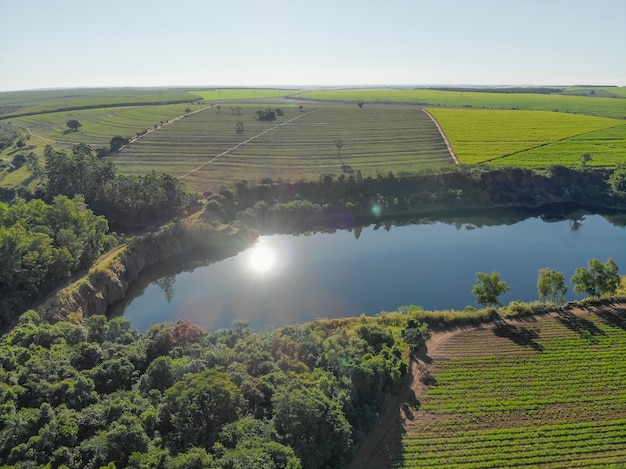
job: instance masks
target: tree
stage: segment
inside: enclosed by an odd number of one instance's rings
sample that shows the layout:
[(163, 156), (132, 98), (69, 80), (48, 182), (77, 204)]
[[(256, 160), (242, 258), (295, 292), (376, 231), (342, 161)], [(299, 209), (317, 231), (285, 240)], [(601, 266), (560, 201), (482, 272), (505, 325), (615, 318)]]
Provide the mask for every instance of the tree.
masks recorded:
[(510, 289), (508, 285), (505, 281), (501, 281), (498, 272), (493, 272), (490, 274), (479, 272), (476, 275), (478, 283), (472, 288), (472, 293), (476, 296), (477, 305), (498, 307), (504, 305), (499, 299), (500, 295), (509, 291)]
[(70, 131), (76, 132), (82, 125), (78, 120), (68, 120), (66, 123), (66, 125)]
[(128, 143), (128, 139), (120, 136), (116, 136), (111, 139), (110, 144), (110, 152), (113, 153), (119, 151), (122, 147)]
[(626, 193), (626, 166), (622, 165), (615, 170), (609, 178), (608, 182), (614, 192)]
[(605, 264), (596, 259), (592, 259), (588, 260), (588, 269), (581, 267), (577, 268), (570, 280), (574, 285), (574, 292), (580, 294), (586, 294), (589, 296), (595, 297), (615, 295), (620, 284), (620, 278), (618, 272), (618, 267), (612, 258), (609, 258)]
[(344, 141), (340, 138), (336, 138), (334, 142), (336, 147), (337, 147), (338, 153), (338, 157), (343, 167), (344, 165), (344, 164), (341, 158), (341, 150), (344, 145)]
[(592, 160), (592, 154), (588, 153), (586, 153), (582, 155), (580, 161), (580, 165), (582, 169), (585, 169), (587, 166)]
[(558, 304), (562, 304), (564, 301), (564, 296), (567, 292), (568, 288), (565, 284), (564, 279), (564, 274), (553, 269), (547, 268), (539, 269), (539, 274), (537, 282), (538, 295), (541, 300)]

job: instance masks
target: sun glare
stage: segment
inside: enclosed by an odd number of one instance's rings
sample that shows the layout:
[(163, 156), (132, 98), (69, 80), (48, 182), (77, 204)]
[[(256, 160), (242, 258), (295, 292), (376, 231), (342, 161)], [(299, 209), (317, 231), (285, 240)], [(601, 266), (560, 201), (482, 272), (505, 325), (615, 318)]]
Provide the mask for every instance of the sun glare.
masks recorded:
[(250, 253), (249, 262), (252, 269), (258, 272), (266, 272), (271, 271), (275, 263), (275, 255), (273, 251), (269, 248), (264, 246), (259, 246), (252, 249)]

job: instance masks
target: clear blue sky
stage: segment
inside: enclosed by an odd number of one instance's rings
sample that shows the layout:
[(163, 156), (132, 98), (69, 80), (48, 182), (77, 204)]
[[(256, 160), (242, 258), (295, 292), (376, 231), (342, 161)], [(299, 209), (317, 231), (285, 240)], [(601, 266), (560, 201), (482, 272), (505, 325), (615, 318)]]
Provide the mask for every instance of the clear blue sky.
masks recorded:
[(550, 85), (595, 84), (626, 85), (626, 0), (307, 0), (101, 0), (0, 0), (0, 90), (88, 86), (208, 86), (422, 84), (527, 84)]

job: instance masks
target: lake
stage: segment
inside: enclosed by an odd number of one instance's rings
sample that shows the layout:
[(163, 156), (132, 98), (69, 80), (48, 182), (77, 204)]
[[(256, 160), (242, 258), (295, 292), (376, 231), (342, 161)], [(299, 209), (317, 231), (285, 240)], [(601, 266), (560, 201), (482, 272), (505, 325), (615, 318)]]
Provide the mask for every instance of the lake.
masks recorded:
[[(608, 217), (580, 212), (568, 213), (567, 218), (525, 217), (509, 211), (455, 218), (449, 217), (398, 226), (390, 222), (353, 229), (297, 235), (282, 234), (261, 236), (254, 246), (232, 257), (216, 261), (216, 255), (175, 258), (145, 270), (138, 281), (132, 285), (127, 298), (112, 308), (113, 314), (125, 314), (137, 328), (144, 330), (154, 323), (184, 319), (208, 328), (230, 327), (234, 321), (245, 320), (255, 329), (305, 322), (317, 319), (376, 314), (383, 310), (392, 311), (407, 305), (418, 305), (430, 310), (461, 309), (468, 305), (477, 306), (471, 290), (476, 281), (475, 272), (498, 272), (512, 290), (500, 298), (506, 303), (515, 300), (532, 301), (537, 299), (536, 285), (538, 268), (550, 267), (563, 272), (568, 282), (576, 267), (585, 266), (591, 257), (605, 262), (611, 256), (621, 268), (620, 273), (626, 272), (626, 230), (623, 215)], [(570, 284), (567, 300), (576, 299)]]

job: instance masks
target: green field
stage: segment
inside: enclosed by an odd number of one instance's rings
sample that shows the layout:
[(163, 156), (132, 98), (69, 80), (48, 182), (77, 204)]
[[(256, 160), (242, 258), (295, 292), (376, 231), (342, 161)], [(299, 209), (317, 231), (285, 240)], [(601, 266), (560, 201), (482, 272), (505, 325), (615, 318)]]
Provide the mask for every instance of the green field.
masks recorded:
[[(80, 143), (85, 143), (90, 145), (94, 148), (103, 146), (108, 147), (112, 137), (117, 136), (131, 137), (137, 133), (147, 129), (151, 129), (156, 125), (174, 118), (184, 115), (186, 109), (196, 110), (205, 107), (200, 105), (178, 104), (158, 106), (138, 106), (99, 108), (84, 110), (66, 111), (28, 116), (11, 119), (13, 124), (29, 131), (33, 135), (44, 138), (48, 144), (53, 142), (60, 147), (69, 148), (73, 145)], [(78, 132), (69, 132), (65, 122), (73, 119), (77, 120), (82, 124)]]
[(621, 120), (543, 111), (511, 111), (451, 109), (433, 108), (428, 111), (438, 120), (461, 163), (471, 164), (484, 163), (533, 167), (545, 167), (557, 164), (571, 166), (579, 164), (581, 155), (585, 153), (592, 154), (591, 166), (615, 166), (619, 163), (626, 161), (626, 123)]
[(546, 467), (554, 468), (589, 467), (622, 467), (626, 462), (626, 395), (624, 391), (626, 376), (626, 329), (624, 318), (606, 311), (601, 313), (578, 316), (571, 314), (493, 329), (482, 329), (459, 334), (439, 346), (431, 356), (434, 364), (431, 372), (437, 384), (429, 387), (403, 438), (403, 453), (396, 461), (395, 467), (409, 468)]
[[(464, 107), (492, 109), (511, 109), (557, 111), (621, 119), (626, 118), (626, 99), (618, 97), (614, 98), (598, 96), (593, 97), (557, 94), (503, 93), (456, 91), (444, 91), (420, 89), (416, 90), (398, 89), (376, 89), (364, 90), (337, 90), (306, 92), (299, 94), (301, 98), (320, 100), (354, 101), (375, 102), (397, 102), (437, 106)], [(623, 88), (611, 88), (616, 97), (626, 93)]]
[[(263, 122), (256, 119), (256, 111), (268, 105), (240, 104), (241, 115), (224, 105), (220, 112), (214, 107), (182, 119), (151, 134), (130, 145), (113, 158), (122, 171), (132, 173), (145, 173), (154, 170), (166, 171), (182, 178), (189, 186), (199, 190), (214, 189), (217, 185), (245, 179), (257, 182), (264, 178), (281, 179), (289, 182), (301, 179), (317, 180), (322, 173), (338, 176), (343, 172), (335, 143), (336, 138), (344, 140), (341, 155), (344, 164), (362, 172), (363, 176), (392, 171), (397, 174), (448, 165), (453, 162), (434, 124), (420, 109), (408, 106), (371, 106), (361, 109), (355, 105), (304, 105), (302, 109), (295, 105), (279, 106), (285, 113), (274, 122)], [(239, 134), (235, 131), (237, 121), (243, 122), (245, 131)]]
[(140, 105), (149, 103), (154, 104), (177, 102), (192, 102), (201, 98), (194, 93), (181, 88), (162, 89), (152, 88), (110, 88), (94, 89), (86, 88), (84, 89), (69, 89), (39, 90), (0, 92), (0, 116), (3, 117), (59, 111), (64, 109), (81, 107), (81, 108), (122, 105)]

